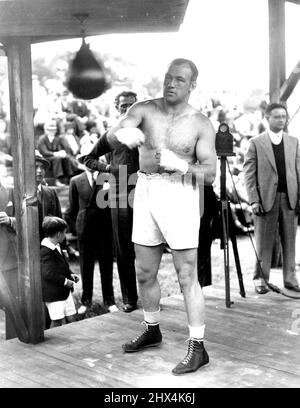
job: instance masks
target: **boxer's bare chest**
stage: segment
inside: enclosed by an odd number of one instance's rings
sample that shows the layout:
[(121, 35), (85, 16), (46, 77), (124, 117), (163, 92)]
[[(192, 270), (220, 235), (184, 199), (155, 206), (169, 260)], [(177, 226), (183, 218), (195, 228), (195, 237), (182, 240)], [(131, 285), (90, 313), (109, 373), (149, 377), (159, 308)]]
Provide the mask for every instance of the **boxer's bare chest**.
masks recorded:
[(159, 150), (165, 148), (172, 150), (172, 151), (181, 155), (193, 155), (197, 139), (197, 128), (196, 121), (193, 115), (188, 114), (176, 115), (178, 116), (164, 114), (156, 111), (146, 116), (143, 122), (143, 130), (146, 136), (146, 144), (149, 149)]

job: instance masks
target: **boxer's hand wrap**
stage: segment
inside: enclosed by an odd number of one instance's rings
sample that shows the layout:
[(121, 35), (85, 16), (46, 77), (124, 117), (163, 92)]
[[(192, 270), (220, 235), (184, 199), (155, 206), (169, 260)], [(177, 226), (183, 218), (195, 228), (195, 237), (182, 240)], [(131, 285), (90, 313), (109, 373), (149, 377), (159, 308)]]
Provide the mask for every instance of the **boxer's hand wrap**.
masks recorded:
[(137, 128), (121, 128), (115, 132), (115, 135), (119, 142), (126, 145), (127, 147), (132, 148), (139, 146), (144, 143), (145, 139), (145, 136), (141, 130)]
[(166, 169), (166, 170), (173, 171), (177, 171), (185, 175), (188, 171), (189, 166), (187, 162), (184, 160), (177, 157), (175, 153), (168, 149), (162, 149), (160, 152), (160, 165)]

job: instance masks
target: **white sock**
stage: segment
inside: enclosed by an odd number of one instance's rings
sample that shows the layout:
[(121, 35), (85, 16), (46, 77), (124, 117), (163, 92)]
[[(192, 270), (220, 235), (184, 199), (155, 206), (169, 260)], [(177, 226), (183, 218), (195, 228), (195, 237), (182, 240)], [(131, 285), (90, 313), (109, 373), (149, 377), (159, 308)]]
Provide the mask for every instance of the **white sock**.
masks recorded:
[(189, 337), (192, 338), (199, 340), (203, 340), (204, 338), (205, 325), (201, 325), (203, 326), (196, 327), (188, 326), (189, 328)]
[(145, 322), (146, 322), (151, 325), (159, 324), (160, 320), (160, 308), (158, 311), (152, 312), (148, 312), (144, 310), (143, 309), (144, 317)]

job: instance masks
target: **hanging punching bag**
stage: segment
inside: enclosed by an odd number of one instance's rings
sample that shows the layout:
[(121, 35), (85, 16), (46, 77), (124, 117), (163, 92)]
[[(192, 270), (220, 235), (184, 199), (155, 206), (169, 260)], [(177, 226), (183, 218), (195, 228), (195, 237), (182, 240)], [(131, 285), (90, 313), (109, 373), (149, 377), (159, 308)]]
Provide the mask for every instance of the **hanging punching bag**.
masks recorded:
[(72, 62), (71, 61), (66, 83), (67, 88), (72, 92), (75, 97), (86, 100), (96, 98), (102, 94), (106, 88), (106, 81), (103, 67), (101, 63), (96, 60), (88, 45), (83, 38), (81, 47)]

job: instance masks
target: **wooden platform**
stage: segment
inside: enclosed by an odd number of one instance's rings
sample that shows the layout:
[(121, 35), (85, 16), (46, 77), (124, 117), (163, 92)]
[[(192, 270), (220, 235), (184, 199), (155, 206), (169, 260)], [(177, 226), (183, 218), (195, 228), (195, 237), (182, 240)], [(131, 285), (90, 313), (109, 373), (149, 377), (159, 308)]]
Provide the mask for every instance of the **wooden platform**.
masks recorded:
[(207, 314), (206, 319), (206, 347), (210, 356), (210, 365), (199, 370), (195, 373), (179, 377), (173, 376), (170, 371), (187, 352), (187, 329), (183, 301), (181, 295), (173, 296), (162, 300), (161, 325), (164, 340), (161, 347), (149, 349), (136, 354), (123, 354), (120, 344), (136, 335), (141, 328), (139, 324), (142, 320), (142, 309), (137, 310), (130, 314), (119, 312), (88, 319), (46, 331), (46, 342), (36, 345), (27, 345), (15, 339), (0, 343), (0, 388), (46, 388), (166, 388), (243, 387), (300, 388), (300, 301), (272, 293), (260, 296), (255, 295), (250, 280), (245, 282), (247, 298), (241, 298), (238, 292), (236, 279), (231, 281), (231, 298), (234, 302), (231, 308), (225, 308), (223, 284), (205, 288)]

